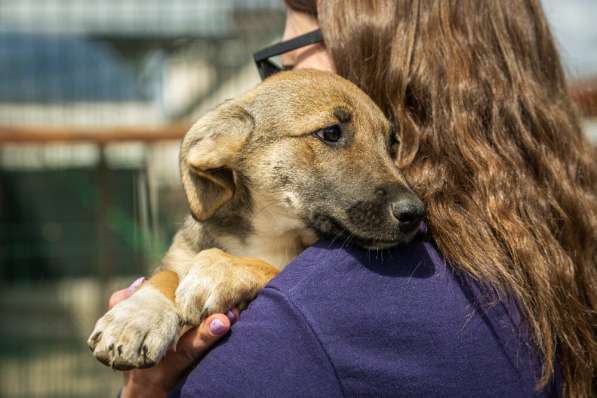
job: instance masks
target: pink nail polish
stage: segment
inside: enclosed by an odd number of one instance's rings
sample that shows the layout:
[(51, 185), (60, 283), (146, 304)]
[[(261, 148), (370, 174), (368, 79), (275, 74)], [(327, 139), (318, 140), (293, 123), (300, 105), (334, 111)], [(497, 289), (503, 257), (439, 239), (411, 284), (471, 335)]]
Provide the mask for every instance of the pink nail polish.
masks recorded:
[(215, 335), (222, 335), (226, 333), (227, 329), (223, 323), (223, 322), (218, 319), (215, 319), (210, 323), (209, 328), (211, 333)]
[(237, 319), (235, 314), (234, 311), (230, 310), (228, 310), (226, 314), (226, 315), (231, 322), (232, 323), (234, 323)]
[(145, 280), (145, 277), (138, 277), (128, 288), (128, 293), (130, 297), (142, 284)]

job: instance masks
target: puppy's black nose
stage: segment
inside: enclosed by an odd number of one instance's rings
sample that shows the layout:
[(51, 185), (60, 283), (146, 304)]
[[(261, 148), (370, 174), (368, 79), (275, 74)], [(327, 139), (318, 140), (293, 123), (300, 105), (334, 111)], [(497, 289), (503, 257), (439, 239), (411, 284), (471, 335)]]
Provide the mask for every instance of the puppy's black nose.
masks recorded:
[(403, 198), (391, 204), (392, 215), (395, 217), (399, 224), (399, 228), (402, 233), (408, 233), (412, 232), (418, 228), (423, 220), (425, 215), (425, 211), (423, 203), (419, 199)]

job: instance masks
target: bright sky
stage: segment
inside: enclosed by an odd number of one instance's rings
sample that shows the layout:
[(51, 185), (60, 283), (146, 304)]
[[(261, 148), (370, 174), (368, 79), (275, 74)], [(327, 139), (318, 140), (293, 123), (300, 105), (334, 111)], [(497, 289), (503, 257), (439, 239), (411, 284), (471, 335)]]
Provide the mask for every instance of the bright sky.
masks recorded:
[(559, 46), (566, 70), (571, 79), (597, 77), (597, 0), (543, 0), (544, 8)]

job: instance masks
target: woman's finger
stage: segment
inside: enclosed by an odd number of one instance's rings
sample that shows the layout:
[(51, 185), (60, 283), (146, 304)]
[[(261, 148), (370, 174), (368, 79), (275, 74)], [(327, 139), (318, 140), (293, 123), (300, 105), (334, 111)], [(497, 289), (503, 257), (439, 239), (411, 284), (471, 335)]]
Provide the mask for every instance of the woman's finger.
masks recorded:
[(240, 316), (240, 311), (238, 308), (234, 307), (235, 308), (230, 309), (226, 314), (229, 319), (233, 325), (239, 318)]
[(117, 291), (110, 296), (108, 303), (108, 308), (110, 309), (120, 302), (129, 297), (142, 285), (145, 280), (144, 276), (135, 280), (128, 288)]
[(187, 361), (186, 366), (189, 366), (203, 356), (220, 338), (228, 333), (232, 324), (231, 320), (225, 314), (214, 314), (203, 321), (199, 326), (188, 331), (180, 340), (177, 345), (176, 351)]
[(108, 308), (110, 309), (114, 307), (115, 305), (129, 297), (129, 294), (127, 289), (123, 289), (118, 291), (117, 291), (110, 296), (108, 303)]
[(188, 368), (196, 363), (200, 358), (204, 356), (211, 347), (222, 337), (227, 334), (231, 327), (231, 323), (227, 316), (223, 314), (214, 314), (203, 321), (199, 327), (193, 328), (188, 331), (179, 339), (175, 350), (170, 350), (167, 354), (157, 366), (163, 370), (165, 379), (175, 379)]
[(222, 337), (228, 333), (231, 327), (239, 318), (240, 314), (238, 308), (233, 308), (225, 314), (214, 314), (205, 319), (199, 326), (190, 330), (182, 336), (177, 345), (176, 350), (194, 361), (198, 359)]
[(237, 308), (233, 308), (225, 314), (214, 314), (207, 318), (196, 328), (192, 329), (181, 338), (177, 345), (177, 350), (187, 357), (194, 361), (202, 357), (220, 338), (228, 333), (232, 325), (239, 319), (240, 313)]

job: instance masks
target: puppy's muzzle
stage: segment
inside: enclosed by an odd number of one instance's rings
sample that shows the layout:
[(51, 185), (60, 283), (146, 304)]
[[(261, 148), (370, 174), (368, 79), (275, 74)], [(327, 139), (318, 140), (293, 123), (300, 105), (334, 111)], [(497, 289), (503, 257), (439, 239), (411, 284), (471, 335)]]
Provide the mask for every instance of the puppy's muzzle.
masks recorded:
[(354, 202), (346, 211), (346, 218), (333, 219), (331, 223), (334, 228), (328, 228), (330, 222), (317, 224), (320, 230), (335, 235), (337, 230), (343, 230), (349, 233), (362, 247), (377, 248), (383, 248), (410, 242), (416, 235), (425, 217), (425, 208), (421, 200), (407, 187), (403, 184), (385, 184), (377, 187), (374, 192), (374, 196), (367, 200)]
[(410, 234), (419, 228), (425, 216), (425, 209), (423, 203), (414, 195), (409, 195), (406, 197), (402, 197), (390, 204), (391, 213), (398, 223), (398, 227), (401, 233), (406, 234)]
[(403, 185), (397, 184), (385, 184), (376, 188), (376, 196), (384, 202), (389, 208), (389, 212), (399, 232), (404, 235), (410, 235), (418, 229), (425, 218), (426, 213), (424, 203), (411, 190)]

